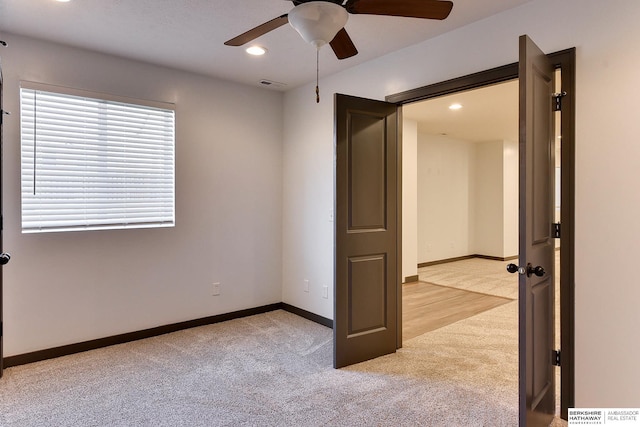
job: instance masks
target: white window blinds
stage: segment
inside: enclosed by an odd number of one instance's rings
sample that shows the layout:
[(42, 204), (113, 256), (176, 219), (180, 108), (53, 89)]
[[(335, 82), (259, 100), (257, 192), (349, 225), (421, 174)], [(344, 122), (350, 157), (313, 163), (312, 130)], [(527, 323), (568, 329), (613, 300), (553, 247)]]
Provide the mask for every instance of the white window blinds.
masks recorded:
[(21, 89), (22, 217), (22, 233), (95, 229), (165, 227), (174, 225), (175, 114), (172, 105), (167, 108), (123, 102), (74, 90), (43, 90), (36, 84), (23, 83)]

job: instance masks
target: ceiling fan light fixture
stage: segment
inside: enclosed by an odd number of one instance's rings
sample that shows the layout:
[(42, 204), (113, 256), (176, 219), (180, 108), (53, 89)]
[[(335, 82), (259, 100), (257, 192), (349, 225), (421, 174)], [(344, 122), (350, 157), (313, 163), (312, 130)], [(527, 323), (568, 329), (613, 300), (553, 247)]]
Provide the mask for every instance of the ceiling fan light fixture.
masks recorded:
[(288, 15), (288, 20), (291, 25), (301, 36), (304, 40), (318, 48), (330, 42), (335, 36), (345, 25), (348, 19), (348, 12), (340, 5), (325, 1), (313, 1), (301, 4), (293, 8)]

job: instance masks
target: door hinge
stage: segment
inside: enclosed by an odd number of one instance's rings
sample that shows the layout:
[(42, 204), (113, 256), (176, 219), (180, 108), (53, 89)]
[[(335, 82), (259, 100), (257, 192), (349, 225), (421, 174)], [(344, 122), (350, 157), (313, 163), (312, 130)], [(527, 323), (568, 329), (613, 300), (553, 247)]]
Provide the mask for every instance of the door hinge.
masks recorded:
[(562, 107), (562, 98), (566, 96), (567, 92), (566, 91), (562, 91), (562, 92), (552, 94), (553, 100), (554, 100), (553, 105), (554, 103), (553, 111), (561, 111)]
[(561, 351), (559, 350), (553, 350), (552, 353), (552, 364), (555, 366), (561, 366)]
[(553, 228), (552, 232), (554, 238), (561, 238), (561, 223), (554, 223), (552, 224)]

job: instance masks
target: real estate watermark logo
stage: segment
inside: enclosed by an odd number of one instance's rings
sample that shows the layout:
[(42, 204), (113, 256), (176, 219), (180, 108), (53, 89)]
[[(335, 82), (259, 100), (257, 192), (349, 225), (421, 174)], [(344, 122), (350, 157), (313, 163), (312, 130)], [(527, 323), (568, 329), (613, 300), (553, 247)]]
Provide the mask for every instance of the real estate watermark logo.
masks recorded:
[(626, 408), (570, 408), (568, 412), (568, 423), (569, 427), (576, 426), (600, 426), (604, 425), (617, 427), (628, 426), (640, 426), (640, 409)]

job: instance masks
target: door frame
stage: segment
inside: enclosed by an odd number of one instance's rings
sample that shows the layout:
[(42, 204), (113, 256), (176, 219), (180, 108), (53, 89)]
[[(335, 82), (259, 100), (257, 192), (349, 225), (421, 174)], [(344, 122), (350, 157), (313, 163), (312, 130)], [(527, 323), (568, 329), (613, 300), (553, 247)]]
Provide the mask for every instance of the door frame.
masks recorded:
[[(575, 247), (575, 134), (575, 48), (571, 48), (546, 55), (555, 67), (561, 70), (562, 89), (566, 94), (562, 100), (562, 109), (561, 132), (562, 136), (561, 153), (561, 207), (562, 243), (560, 247), (560, 318), (562, 363), (561, 374), (561, 416), (566, 420), (568, 416), (568, 408), (575, 406), (575, 277), (574, 267)], [(385, 100), (398, 106), (450, 94), (500, 83), (518, 78), (519, 67), (518, 62), (387, 96)], [(402, 304), (401, 288), (398, 284), (398, 306)], [(397, 336), (401, 337), (402, 322), (400, 317), (398, 323), (399, 332)], [(396, 312), (401, 316), (401, 306)], [(402, 347), (399, 341), (398, 348)]]

